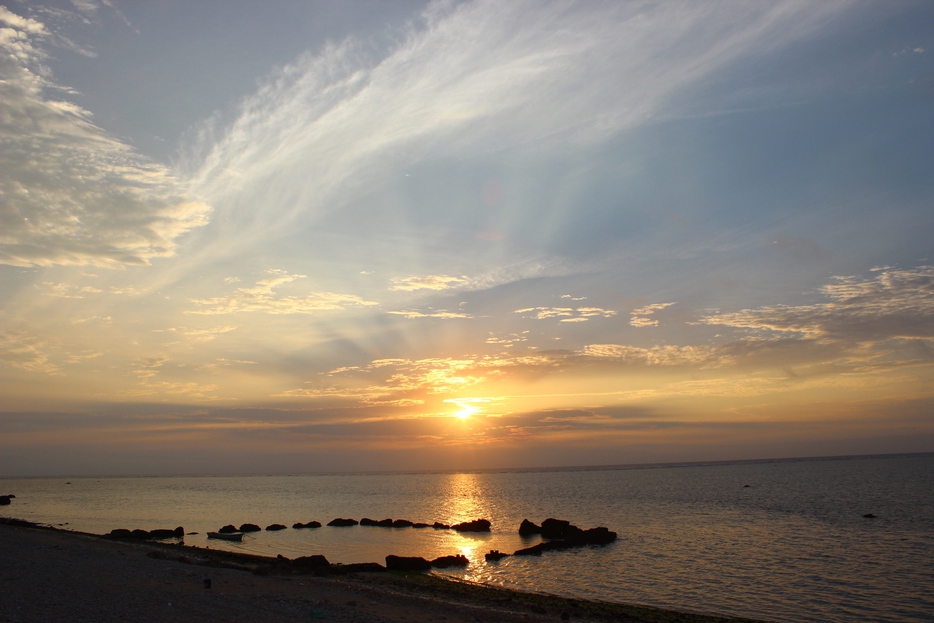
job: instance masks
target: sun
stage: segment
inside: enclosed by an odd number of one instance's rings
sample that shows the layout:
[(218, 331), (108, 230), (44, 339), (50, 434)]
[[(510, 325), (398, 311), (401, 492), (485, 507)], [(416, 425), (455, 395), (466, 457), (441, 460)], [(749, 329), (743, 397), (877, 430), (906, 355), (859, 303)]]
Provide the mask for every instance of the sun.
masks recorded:
[(457, 418), (464, 419), (468, 418), (479, 410), (479, 408), (468, 405), (461, 405), (462, 409), (454, 414)]

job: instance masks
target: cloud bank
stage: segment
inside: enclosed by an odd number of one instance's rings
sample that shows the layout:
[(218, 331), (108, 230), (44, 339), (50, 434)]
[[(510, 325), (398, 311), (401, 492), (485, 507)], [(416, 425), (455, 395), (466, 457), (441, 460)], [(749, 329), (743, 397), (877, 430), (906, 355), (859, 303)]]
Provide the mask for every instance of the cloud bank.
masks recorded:
[(17, 266), (83, 264), (110, 266), (148, 264), (153, 258), (169, 256), (175, 252), (177, 238), (189, 230), (207, 223), (210, 207), (186, 193), (181, 183), (167, 167), (147, 160), (91, 122), (90, 113), (73, 104), (54, 97), (69, 92), (55, 84), (43, 63), (52, 34), (43, 23), (17, 15), (0, 5), (0, 78), (0, 262)]

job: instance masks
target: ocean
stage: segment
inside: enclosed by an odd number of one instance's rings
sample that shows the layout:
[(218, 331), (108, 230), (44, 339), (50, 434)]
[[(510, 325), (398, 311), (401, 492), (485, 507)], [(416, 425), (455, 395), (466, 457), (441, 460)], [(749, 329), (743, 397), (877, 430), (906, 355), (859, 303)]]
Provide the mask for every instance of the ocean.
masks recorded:
[[(467, 569), (435, 573), (492, 585), (603, 601), (645, 604), (687, 611), (751, 617), (772, 621), (934, 621), (934, 454), (671, 465), (452, 473), (403, 473), (258, 476), (0, 479), (0, 493), (18, 496), (0, 514), (85, 532), (106, 533), (115, 528), (186, 528), (186, 544), (275, 556), (325, 555), (331, 563), (382, 562), (387, 554), (430, 558), (461, 553), (471, 560)], [(565, 519), (582, 528), (605, 526), (620, 536), (612, 545), (485, 562), (483, 554), (493, 549), (510, 553), (540, 540), (518, 536), (518, 526), (525, 517), (537, 523), (548, 517)], [(207, 540), (205, 534), (227, 524), (291, 524), (316, 520), (324, 524), (336, 517), (394, 519), (451, 524), (483, 517), (492, 522), (492, 533), (463, 533), (429, 528), (329, 527), (248, 534), (241, 544)]]

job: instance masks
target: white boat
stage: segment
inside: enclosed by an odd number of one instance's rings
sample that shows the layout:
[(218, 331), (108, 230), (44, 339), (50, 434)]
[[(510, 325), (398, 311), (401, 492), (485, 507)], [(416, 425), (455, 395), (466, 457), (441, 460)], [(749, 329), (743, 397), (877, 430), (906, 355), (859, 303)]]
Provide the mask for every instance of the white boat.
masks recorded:
[(228, 533), (208, 532), (206, 536), (210, 539), (219, 539), (224, 540), (241, 542), (243, 537), (243, 533)]

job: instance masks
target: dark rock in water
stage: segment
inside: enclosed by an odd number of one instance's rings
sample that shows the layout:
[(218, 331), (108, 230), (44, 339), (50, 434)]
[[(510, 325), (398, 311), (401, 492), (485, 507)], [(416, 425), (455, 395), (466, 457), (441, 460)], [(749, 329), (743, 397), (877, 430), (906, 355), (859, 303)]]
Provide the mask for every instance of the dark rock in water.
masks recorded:
[(617, 539), (617, 533), (610, 531), (605, 527), (597, 527), (582, 531), (582, 533), (570, 539), (573, 542), (581, 542), (588, 545), (604, 545), (612, 542)]
[(497, 550), (492, 550), (488, 553), (484, 555), (486, 561), (497, 561), (505, 557), (509, 556), (509, 554), (504, 553)]
[(434, 522), (432, 526), (435, 530), (442, 529), (451, 529), (451, 526), (438, 522)]
[(7, 495), (3, 496), (0, 496), (0, 506), (10, 505), (11, 503), (11, 496)]
[(430, 571), (432, 564), (427, 560), (421, 557), (402, 557), (389, 554), (386, 558), (386, 567), (388, 570), (405, 571)]
[(387, 568), (374, 562), (369, 563), (355, 563), (342, 565), (340, 564), (331, 565), (328, 569), (328, 573), (335, 575), (341, 575), (349, 573), (364, 572), (385, 572)]
[(122, 539), (129, 539), (134, 537), (131, 531), (127, 529), (115, 529), (110, 532), (108, 536), (111, 538)]
[(414, 525), (411, 521), (404, 519), (398, 519), (392, 522), (392, 527), (399, 528), (410, 527)]
[(750, 485), (747, 484), (742, 487), (744, 488), (750, 488)]
[(371, 519), (367, 517), (365, 517), (360, 520), (359, 525), (364, 526), (378, 526), (379, 522), (375, 520)]
[(179, 526), (173, 532), (174, 537), (177, 538), (182, 538), (185, 536), (185, 532), (183, 527)]
[(455, 555), (453, 556), (445, 556), (437, 558), (431, 561), (431, 566), (438, 568), (461, 567), (465, 567), (469, 564), (469, 560), (464, 555)]
[(521, 536), (529, 536), (539, 534), (541, 534), (542, 528), (527, 519), (523, 519), (518, 531)]
[(387, 518), (377, 522), (378, 526), (387, 528), (391, 528), (393, 525), (393, 520), (389, 518)]
[(218, 530), (219, 533), (224, 534), (233, 533), (238, 532), (237, 528), (233, 525), (226, 525), (224, 526)]
[(575, 532), (580, 530), (576, 526), (572, 526), (569, 521), (556, 519), (552, 518), (548, 518), (541, 523), (541, 534), (543, 538), (554, 539), (561, 539), (569, 537)]
[(135, 539), (145, 540), (150, 538), (150, 534), (147, 530), (137, 529), (132, 531), (131, 536)]
[(321, 528), (321, 523), (317, 521), (311, 521), (304, 524), (300, 522), (293, 524), (292, 529), (316, 528)]
[(17, 497), (13, 494), (9, 494), (4, 497), (7, 497), (13, 499), (14, 499)]
[(412, 527), (420, 529), (421, 528), (425, 528), (430, 527), (430, 525), (426, 523), (420, 522), (415, 522)]
[(263, 530), (259, 525), (248, 523), (246, 523), (240, 526), (239, 531), (244, 533), (251, 532), (257, 532)]
[(485, 519), (479, 519), (458, 524), (451, 526), (451, 529), (461, 532), (490, 532), (491, 523)]
[(871, 513), (868, 513), (863, 515), (863, 518), (871, 518), (869, 519), (876, 518), (876, 516), (875, 515)]
[(175, 530), (163, 529), (157, 529), (149, 532), (149, 539), (163, 539), (176, 538)]
[(539, 544), (528, 548), (521, 549), (514, 552), (513, 556), (541, 556), (543, 551), (543, 544)]
[(327, 524), (329, 526), (344, 527), (355, 526), (360, 522), (350, 518), (335, 518)]
[(277, 531), (284, 530), (287, 528), (285, 525), (279, 524), (273, 524), (271, 525), (266, 527), (265, 530), (268, 531)]

